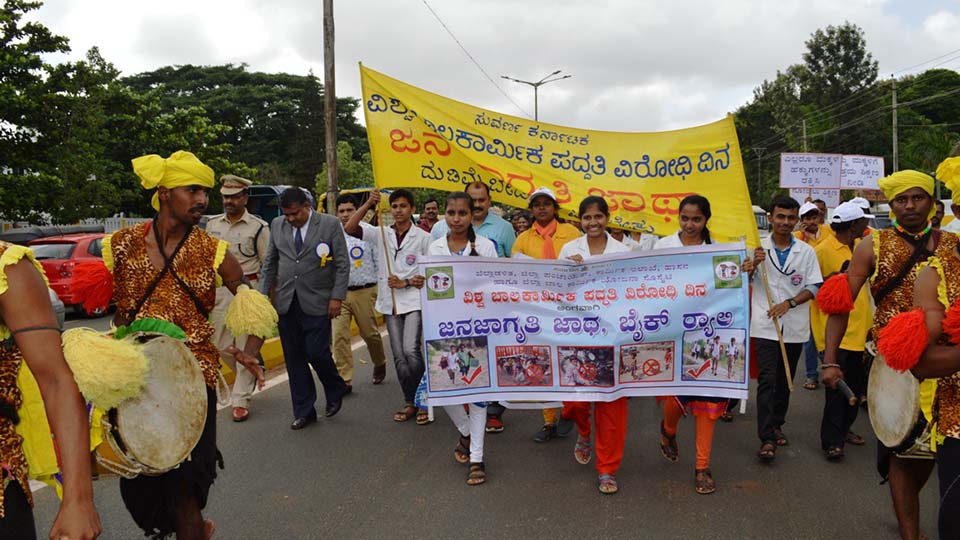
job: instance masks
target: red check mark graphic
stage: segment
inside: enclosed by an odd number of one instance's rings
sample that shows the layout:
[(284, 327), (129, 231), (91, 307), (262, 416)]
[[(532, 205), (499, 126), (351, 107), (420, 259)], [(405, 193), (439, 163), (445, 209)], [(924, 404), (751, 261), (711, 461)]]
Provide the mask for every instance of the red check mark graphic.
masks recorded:
[(701, 375), (709, 368), (710, 363), (709, 361), (702, 364), (700, 368), (696, 371), (692, 369), (688, 370), (688, 374), (690, 374), (693, 378), (697, 379)]
[(477, 369), (469, 379), (466, 377), (461, 377), (461, 379), (469, 385), (470, 384), (471, 384), (482, 371), (482, 366), (477, 368)]

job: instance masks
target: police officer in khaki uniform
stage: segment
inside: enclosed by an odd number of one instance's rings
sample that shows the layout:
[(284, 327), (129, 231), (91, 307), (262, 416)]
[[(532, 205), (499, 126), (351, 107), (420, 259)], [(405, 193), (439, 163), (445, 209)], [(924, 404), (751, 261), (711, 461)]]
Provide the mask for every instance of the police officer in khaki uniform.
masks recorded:
[[(269, 225), (263, 220), (247, 211), (246, 207), (251, 180), (228, 174), (221, 177), (221, 194), (225, 213), (210, 218), (205, 229), (208, 233), (229, 243), (229, 251), (239, 261), (252, 289), (257, 290), (259, 274), (269, 246)], [(215, 331), (213, 339), (220, 351), (222, 361), (237, 374), (232, 393), (232, 417), (235, 422), (242, 422), (249, 417), (249, 404), (256, 382), (254, 375), (248, 369), (238, 369), (233, 354), (244, 349), (247, 336), (235, 336), (224, 326), (224, 316), (233, 296), (225, 286), (217, 289), (216, 304), (211, 316)]]

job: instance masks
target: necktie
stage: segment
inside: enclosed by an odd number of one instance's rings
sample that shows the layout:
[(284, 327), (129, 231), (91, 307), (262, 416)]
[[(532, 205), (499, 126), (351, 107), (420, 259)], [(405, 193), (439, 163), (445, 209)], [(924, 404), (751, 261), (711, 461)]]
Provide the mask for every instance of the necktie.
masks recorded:
[(302, 249), (303, 245), (303, 240), (301, 230), (300, 228), (297, 228), (295, 232), (294, 244), (296, 253), (300, 253)]

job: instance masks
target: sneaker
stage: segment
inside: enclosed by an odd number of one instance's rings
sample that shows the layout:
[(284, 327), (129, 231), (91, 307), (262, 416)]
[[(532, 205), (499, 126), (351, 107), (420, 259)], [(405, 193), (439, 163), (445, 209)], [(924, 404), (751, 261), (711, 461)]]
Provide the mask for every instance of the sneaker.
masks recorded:
[(499, 433), (504, 431), (504, 426), (498, 415), (488, 415), (486, 421), (485, 432), (490, 433)]
[(557, 425), (545, 425), (534, 435), (533, 440), (536, 442), (541, 443), (549, 441), (557, 437)]
[(560, 437), (566, 437), (572, 432), (575, 425), (574, 420), (570, 419), (566, 419), (561, 416), (558, 423), (556, 427), (557, 435)]

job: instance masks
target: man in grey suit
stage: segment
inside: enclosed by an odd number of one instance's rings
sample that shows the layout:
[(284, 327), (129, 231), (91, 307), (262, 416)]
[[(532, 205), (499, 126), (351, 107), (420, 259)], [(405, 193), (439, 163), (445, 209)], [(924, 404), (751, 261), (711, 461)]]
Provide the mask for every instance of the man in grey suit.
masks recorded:
[(314, 212), (305, 193), (299, 188), (289, 188), (280, 193), (280, 204), (283, 214), (272, 221), (270, 228), (270, 243), (261, 274), (260, 291), (268, 295), (273, 288), (273, 303), (279, 315), (279, 332), (289, 378), (294, 417), (291, 429), (298, 430), (316, 421), (316, 389), (309, 366), (312, 366), (323, 386), (326, 399), (325, 415), (332, 418), (340, 409), (347, 387), (337, 370), (331, 354), (331, 321), (340, 314), (342, 300), (346, 298), (349, 279), (349, 257), (339, 220), (335, 217)]

